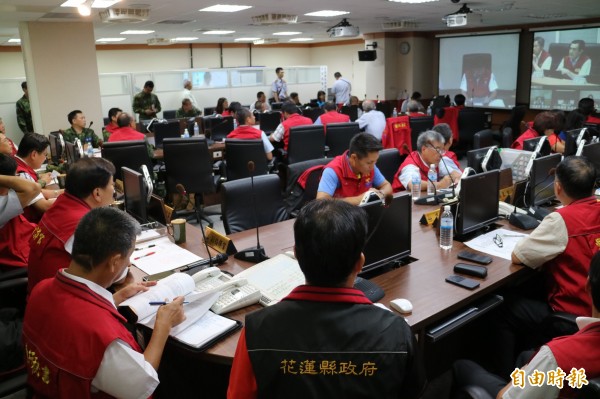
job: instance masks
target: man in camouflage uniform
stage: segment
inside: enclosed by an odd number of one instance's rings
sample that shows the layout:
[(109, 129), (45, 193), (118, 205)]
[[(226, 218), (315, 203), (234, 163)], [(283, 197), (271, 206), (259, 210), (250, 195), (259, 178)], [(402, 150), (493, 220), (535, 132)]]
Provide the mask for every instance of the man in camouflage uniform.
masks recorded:
[(71, 127), (63, 131), (63, 137), (65, 141), (73, 143), (77, 137), (80, 141), (85, 150), (87, 150), (86, 146), (91, 140), (91, 143), (94, 148), (98, 148), (99, 144), (99, 139), (92, 129), (86, 127), (86, 119), (81, 110), (74, 110), (68, 114), (68, 119)]
[(16, 107), (17, 121), (19, 127), (23, 133), (33, 132), (33, 126), (30, 105), (28, 94), (27, 82), (22, 82), (21, 86), (24, 94), (16, 103)]
[(190, 99), (187, 98), (182, 100), (182, 107), (177, 110), (176, 113), (176, 118), (187, 118), (196, 117), (201, 115), (201, 111), (192, 105), (192, 103)]
[(158, 97), (154, 94), (152, 92), (154, 88), (154, 83), (151, 81), (146, 81), (143, 90), (139, 93), (135, 95), (132, 104), (133, 112), (139, 114), (139, 121), (155, 118), (157, 113), (161, 111), (161, 105)]

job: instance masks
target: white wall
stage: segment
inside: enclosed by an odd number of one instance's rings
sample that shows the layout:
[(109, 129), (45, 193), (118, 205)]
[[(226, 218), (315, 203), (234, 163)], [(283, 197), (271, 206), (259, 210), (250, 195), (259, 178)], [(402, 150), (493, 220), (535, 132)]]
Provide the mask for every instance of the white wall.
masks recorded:
[[(367, 92), (366, 85), (366, 66), (367, 62), (358, 62), (358, 50), (364, 50), (364, 44), (360, 43), (355, 44), (315, 47), (311, 48), (310, 55), (309, 65), (327, 65), (328, 69), (327, 83), (327, 87), (331, 87), (335, 83), (334, 72), (340, 72), (344, 78), (349, 79), (352, 85), (352, 95), (356, 95), (361, 101)], [(317, 98), (315, 92), (311, 98)]]

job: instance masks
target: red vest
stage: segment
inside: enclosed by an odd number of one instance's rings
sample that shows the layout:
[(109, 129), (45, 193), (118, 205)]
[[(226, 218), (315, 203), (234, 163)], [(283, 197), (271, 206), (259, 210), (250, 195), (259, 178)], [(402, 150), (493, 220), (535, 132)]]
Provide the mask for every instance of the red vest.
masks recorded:
[(118, 126), (113, 124), (114, 123), (110, 123), (104, 127), (104, 131), (105, 130), (111, 134), (118, 130), (119, 128)]
[(311, 119), (298, 114), (294, 114), (282, 122), (284, 129), (284, 138), (283, 136), (284, 144), (284, 150), (288, 151), (289, 137), (289, 131), (291, 127), (297, 126), (308, 125), (312, 125), (313, 123)]
[[(36, 171), (28, 165), (19, 157), (15, 157), (15, 159), (17, 166), (16, 174), (24, 173), (28, 175), (32, 178), (35, 183), (38, 179)], [(38, 223), (42, 216), (41, 213), (31, 206), (25, 206), (23, 215), (28, 221), (32, 223)]]
[(348, 155), (348, 150), (345, 153), (334, 158), (330, 163), (326, 165), (326, 168), (331, 168), (336, 174), (340, 183), (340, 187), (338, 187), (334, 193), (334, 197), (339, 198), (344, 198), (357, 196), (367, 191), (373, 187), (372, 176), (374, 175), (373, 171), (366, 175), (362, 175), (359, 177), (353, 172), (349, 164)]
[(394, 176), (392, 184), (393, 192), (398, 192), (406, 189), (399, 180), (399, 177), (401, 173), (403, 168), (409, 165), (414, 165), (418, 167), (421, 176), (421, 180), (427, 181), (427, 174), (429, 170), (429, 165), (426, 165), (421, 158), (418, 151), (414, 151), (408, 156), (407, 156), (403, 162)]
[(25, 163), (21, 158), (15, 156), (15, 160), (17, 164), (17, 168), (16, 173), (18, 174), (23, 173), (27, 173), (36, 183), (38, 178), (36, 173), (35, 170)]
[(255, 140), (261, 140), (262, 136), (262, 131), (251, 126), (245, 125), (241, 125), (243, 126), (239, 126), (226, 136), (229, 139), (234, 139)]
[(599, 118), (591, 115), (587, 117), (586, 122), (589, 123), (600, 124), (600, 118)]
[(542, 51), (538, 60), (537, 65), (538, 67), (542, 67), (545, 61), (550, 55), (547, 51), (543, 50)]
[(28, 293), (32, 290), (34, 286), (42, 280), (54, 276), (59, 269), (68, 267), (72, 256), (65, 250), (64, 245), (73, 234), (81, 218), (90, 211), (90, 207), (83, 201), (65, 192), (59, 196), (51, 208), (45, 212), (38, 226), (34, 230), (30, 242), (30, 249), (28, 277)]
[(384, 148), (397, 148), (400, 154), (407, 154), (412, 151), (411, 130), (408, 116), (399, 116), (386, 119), (386, 126), (382, 135), (382, 144)]
[[(547, 344), (551, 350), (559, 366), (568, 376), (572, 368), (580, 369), (584, 368), (587, 380), (600, 377), (600, 361), (598, 360), (600, 355), (600, 322), (596, 322), (588, 325), (573, 335), (555, 338)], [(560, 394), (560, 398), (569, 398), (576, 397), (577, 390), (570, 388), (566, 380)]]
[(31, 223), (22, 215), (18, 215), (5, 224), (0, 230), (0, 260), (1, 266), (18, 267), (27, 267), (30, 249), (29, 240), (36, 224)]
[(104, 298), (91, 290), (85, 285), (57, 273), (55, 278), (46, 280), (40, 283), (29, 298), (23, 325), (23, 337), (25, 345), (28, 375), (28, 383), (34, 392), (34, 397), (47, 398), (105, 398), (110, 396), (102, 392), (91, 394), (91, 383), (97, 372), (106, 349), (110, 343), (117, 339), (121, 339), (135, 350), (141, 352), (140, 347), (125, 326), (125, 318), (118, 313), (115, 307)]
[(325, 126), (330, 123), (343, 123), (350, 122), (350, 117), (347, 115), (339, 113), (336, 111), (330, 111), (320, 115), (321, 125)]
[(600, 205), (593, 196), (573, 202), (567, 206), (556, 211), (561, 215), (566, 225), (569, 238), (564, 252), (544, 266), (548, 279), (548, 302), (554, 311), (566, 312), (580, 316), (590, 316), (592, 308), (591, 298), (585, 291), (585, 286), (589, 272), (590, 261), (593, 256), (600, 248)]
[(467, 85), (467, 92), (469, 96), (478, 97), (485, 97), (490, 94), (489, 85), (491, 78), (491, 71), (486, 69), (483, 74), (479, 79), (475, 79), (474, 75), (470, 72), (466, 73)]
[(446, 151), (444, 155), (446, 157), (452, 160), (459, 168), (460, 170), (460, 164), (458, 160), (457, 155), (452, 151)]
[(530, 127), (520, 136), (512, 143), (511, 148), (519, 150), (523, 150), (523, 141), (525, 140), (539, 137), (539, 134), (534, 129)]
[(563, 59), (563, 66), (564, 68), (569, 70), (574, 73), (578, 74), (584, 63), (589, 60), (589, 57), (584, 54), (580, 56), (575, 64), (572, 64), (571, 60), (569, 56), (565, 56)]
[(112, 133), (108, 139), (108, 142), (131, 141), (138, 140), (145, 140), (145, 135), (142, 133), (128, 126), (119, 128), (114, 129)]
[(455, 143), (459, 141), (459, 137), (458, 116), (460, 109), (465, 108), (461, 106), (462, 107), (445, 107), (443, 116), (441, 118), (434, 114), (434, 125), (441, 123), (447, 123), (452, 131), (452, 136)]

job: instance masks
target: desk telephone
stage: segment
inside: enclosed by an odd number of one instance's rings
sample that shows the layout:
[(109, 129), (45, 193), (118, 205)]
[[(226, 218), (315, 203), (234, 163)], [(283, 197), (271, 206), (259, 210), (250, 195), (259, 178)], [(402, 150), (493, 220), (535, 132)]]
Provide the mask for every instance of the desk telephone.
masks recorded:
[(258, 303), (262, 295), (260, 291), (255, 287), (249, 284), (246, 279), (236, 279), (224, 273), (218, 267), (210, 267), (200, 271), (192, 276), (196, 284), (196, 290), (199, 292), (216, 291), (220, 291), (221, 295), (211, 308), (212, 311), (217, 314), (224, 314), (253, 304)]
[(507, 217), (507, 218), (514, 212), (522, 214), (527, 214), (527, 211), (524, 210), (513, 205), (507, 203), (503, 201), (499, 201), (499, 209), (498, 214), (501, 216)]

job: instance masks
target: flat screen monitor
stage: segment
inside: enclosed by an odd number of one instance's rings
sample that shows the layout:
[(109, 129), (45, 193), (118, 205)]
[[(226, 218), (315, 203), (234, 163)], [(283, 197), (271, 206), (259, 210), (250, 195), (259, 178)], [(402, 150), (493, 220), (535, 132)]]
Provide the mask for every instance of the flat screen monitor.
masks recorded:
[(65, 142), (65, 152), (66, 156), (67, 164), (71, 165), (81, 158), (82, 154), (81, 154), (77, 145), (73, 143), (69, 142)]
[(214, 141), (221, 141), (226, 138), (229, 133), (234, 130), (233, 116), (228, 116), (226, 117), (209, 117), (204, 119), (205, 130), (207, 134), (210, 133), (210, 138)]
[(577, 151), (578, 145), (580, 140), (584, 140), (587, 143), (590, 139), (590, 135), (587, 130), (587, 128), (583, 128), (579, 129), (575, 129), (571, 130), (565, 132), (565, 148), (563, 154), (564, 156), (568, 156), (575, 155)]
[(147, 214), (150, 221), (154, 221), (159, 223), (163, 225), (167, 225), (170, 221), (165, 211), (165, 206), (163, 198), (162, 198), (155, 194), (152, 194), (149, 202), (147, 206)]
[(487, 170), (493, 170), (500, 169), (502, 164), (502, 160), (496, 146), (491, 146), (493, 147), (488, 147), (471, 150), (467, 152), (467, 166), (473, 168), (476, 173), (481, 173)]
[(439, 63), (439, 82), (438, 93), (443, 96), (448, 95), (452, 98), (457, 94), (463, 93), (466, 97), (468, 106), (507, 109), (511, 109), (515, 105), (519, 51), (519, 33), (509, 33), (507, 34), (479, 34), (467, 36), (445, 37), (440, 38)]
[(410, 255), (411, 251), (411, 216), (412, 212), (411, 196), (407, 193), (393, 198), (391, 204), (386, 207), (382, 206), (382, 202), (378, 201), (366, 204), (362, 207), (367, 213), (369, 221), (369, 239), (363, 251), (365, 258), (365, 263), (361, 273), (365, 273), (384, 266), (402, 259)]
[(531, 171), (528, 190), (528, 201), (527, 206), (537, 206), (548, 202), (555, 199), (554, 188), (554, 180), (555, 170), (562, 158), (561, 154), (553, 154), (534, 159)]
[(51, 132), (48, 137), (49, 139), (51, 158), (53, 163), (56, 164), (62, 159), (64, 150), (63, 146), (64, 140), (61, 140), (61, 132)]
[(147, 223), (148, 219), (146, 199), (147, 197), (147, 189), (144, 180), (143, 174), (135, 171), (126, 167), (122, 167), (123, 186), (124, 192), (125, 208), (126, 212), (133, 216), (137, 220), (141, 223)]
[(600, 108), (600, 46), (600, 27), (587, 27), (574, 29), (557, 29), (533, 32), (533, 51), (529, 51), (532, 68), (530, 96), (530, 108), (539, 110), (558, 109), (569, 111), (577, 108), (579, 99), (587, 97), (594, 98), (596, 108)]
[(600, 180), (600, 142), (598, 143), (589, 144), (584, 146), (581, 155), (585, 157), (593, 163), (596, 169), (597, 181)]
[(456, 234), (456, 238), (460, 239), (470, 233), (473, 233), (494, 223), (498, 218), (499, 188), (499, 182), (500, 172), (496, 170), (486, 172), (462, 178), (455, 226)]
[[(164, 138), (174, 138), (181, 137), (180, 128), (180, 124), (179, 120), (170, 120), (165, 123), (157, 123), (153, 124), (154, 131), (155, 145), (158, 148), (162, 148), (162, 145)], [(189, 132), (190, 136), (194, 133), (193, 132)]]
[[(535, 138), (529, 139), (523, 141), (523, 151), (535, 152), (540, 141), (543, 137), (539, 137)], [(550, 144), (546, 138), (538, 154), (540, 156), (545, 156), (551, 154), (551, 148)]]

